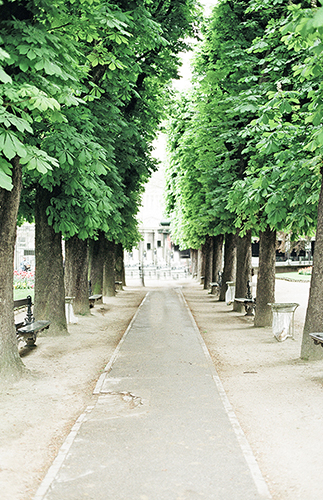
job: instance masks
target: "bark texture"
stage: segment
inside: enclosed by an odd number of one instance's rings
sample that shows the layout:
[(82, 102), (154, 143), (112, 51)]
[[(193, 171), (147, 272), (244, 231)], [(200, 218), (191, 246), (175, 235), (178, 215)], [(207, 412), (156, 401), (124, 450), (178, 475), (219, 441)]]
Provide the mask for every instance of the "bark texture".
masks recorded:
[(212, 280), (212, 276), (213, 254), (213, 241), (212, 237), (208, 236), (207, 235), (206, 240), (204, 246), (205, 270), (204, 268), (204, 280), (203, 287), (204, 289), (208, 289), (210, 284)]
[(213, 258), (212, 267), (212, 282), (218, 282), (219, 280), (219, 274), (222, 270), (223, 248), (224, 235), (216, 235), (218, 236), (213, 236), (213, 251), (212, 260)]
[(257, 302), (255, 314), (254, 326), (259, 327), (272, 326), (272, 314), (271, 307), (267, 304), (275, 302), (275, 276), (276, 254), (276, 232), (267, 227), (267, 228), (264, 232), (260, 232), (259, 239), (259, 264), (257, 280), (257, 285), (256, 300)]
[(77, 315), (82, 315), (89, 314), (90, 310), (89, 305), (88, 270), (88, 245), (86, 240), (80, 240), (76, 235), (65, 242), (65, 274), (64, 278), (65, 284), (65, 290), (66, 296), (74, 297), (73, 306), (74, 313)]
[(125, 286), (125, 282), (124, 261), (124, 255), (122, 242), (115, 245), (115, 275), (116, 281), (118, 281), (122, 283), (121, 289)]
[(197, 276), (198, 272), (198, 251), (195, 249), (191, 249), (191, 267), (192, 277), (194, 278)]
[(0, 248), (0, 376), (2, 383), (15, 381), (20, 378), (25, 368), (19, 356), (14, 323), (13, 300), (13, 282), (14, 260), (14, 251), (16, 236), (17, 217), (22, 183), (21, 176), (21, 168), (19, 162), (19, 158), (15, 157), (12, 161), (12, 176), (13, 188), (11, 192), (0, 188), (0, 239), (1, 243)]
[(46, 213), (47, 208), (50, 202), (49, 191), (37, 186), (35, 217), (35, 259), (36, 263), (35, 282), (35, 302), (34, 313), (36, 320), (46, 319), (52, 321), (49, 329), (44, 331), (41, 335), (68, 335), (65, 312), (65, 298), (64, 275), (61, 234), (54, 231), (52, 227), (48, 225), (48, 221)]
[(100, 232), (97, 240), (92, 240), (89, 245), (90, 276), (91, 286), (91, 290), (92, 294), (102, 294), (103, 288), (103, 275), (105, 256), (105, 240), (104, 233)]
[(115, 242), (106, 240), (105, 243), (105, 259), (104, 263), (103, 284), (103, 298), (108, 297), (115, 296)]
[[(251, 231), (247, 231), (247, 232), (243, 237), (237, 236), (237, 262), (236, 275), (235, 282), (236, 282), (235, 289), (235, 297), (240, 298), (246, 297), (247, 293), (247, 285), (248, 279), (251, 283), (251, 264), (252, 260), (251, 243)], [(237, 311), (241, 311), (242, 306), (238, 303), (234, 302), (233, 310)]]
[(237, 234), (225, 234), (224, 257), (224, 265), (222, 279), (222, 285), (219, 300), (221, 301), (225, 301), (225, 295), (228, 287), (226, 283), (230, 281), (234, 281), (236, 273), (236, 254)]
[(318, 207), (318, 215), (316, 236), (315, 243), (315, 249), (313, 259), (313, 264), (311, 281), (309, 299), (303, 333), (301, 352), (301, 358), (307, 360), (312, 360), (323, 359), (323, 348), (319, 345), (315, 345), (308, 333), (319, 333), (323, 332), (323, 183), (322, 183)]
[(205, 258), (204, 245), (200, 245), (202, 246), (198, 249), (198, 267), (197, 278), (200, 282), (202, 277), (203, 278), (204, 278), (205, 272)]

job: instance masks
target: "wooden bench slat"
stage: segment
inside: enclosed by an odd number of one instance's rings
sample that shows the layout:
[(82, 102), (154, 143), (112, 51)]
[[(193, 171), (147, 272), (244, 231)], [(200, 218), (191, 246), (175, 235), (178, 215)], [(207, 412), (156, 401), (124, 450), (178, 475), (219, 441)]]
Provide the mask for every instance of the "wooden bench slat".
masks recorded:
[(323, 334), (319, 333), (310, 333), (309, 335), (313, 340), (315, 345), (321, 345), (322, 348), (323, 346)]
[(46, 320), (40, 320), (36, 321), (33, 321), (35, 322), (23, 326), (19, 328), (18, 329), (17, 331), (21, 334), (37, 333), (38, 332), (49, 327), (50, 323), (50, 321)]
[(101, 301), (102, 299), (102, 294), (94, 294), (89, 297), (89, 302), (90, 308), (93, 308), (95, 303), (95, 301)]
[(14, 301), (14, 309), (18, 309), (22, 307), (28, 306), (29, 302), (30, 301), (26, 298), (27, 299), (18, 299)]
[(254, 310), (256, 307), (256, 299), (254, 298), (235, 298), (234, 300), (239, 303), (244, 305), (247, 317), (248, 316), (253, 316), (254, 314)]
[(256, 303), (256, 300), (255, 299), (241, 298), (235, 298), (234, 300), (240, 303), (251, 304)]

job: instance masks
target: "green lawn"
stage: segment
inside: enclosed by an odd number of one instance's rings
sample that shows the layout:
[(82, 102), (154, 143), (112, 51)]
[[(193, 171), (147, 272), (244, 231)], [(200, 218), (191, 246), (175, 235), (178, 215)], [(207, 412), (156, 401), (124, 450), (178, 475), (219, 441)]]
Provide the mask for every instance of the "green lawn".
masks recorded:
[(34, 296), (34, 289), (14, 289), (14, 300), (25, 298), (29, 295), (32, 297), (33, 300)]
[(302, 275), (297, 273), (299, 272), (289, 272), (287, 273), (280, 273), (276, 274), (276, 278), (279, 279), (283, 279), (297, 281), (310, 281), (311, 277), (311, 275)]

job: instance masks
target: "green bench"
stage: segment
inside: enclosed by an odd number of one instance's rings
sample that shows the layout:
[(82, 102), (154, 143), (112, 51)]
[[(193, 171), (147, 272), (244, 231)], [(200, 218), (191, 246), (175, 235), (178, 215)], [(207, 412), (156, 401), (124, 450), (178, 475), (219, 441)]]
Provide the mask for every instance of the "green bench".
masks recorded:
[(311, 333), (309, 334), (312, 339), (313, 340), (315, 345), (321, 345), (322, 348), (323, 346), (323, 333)]
[(102, 294), (94, 294), (89, 296), (89, 302), (90, 308), (93, 308), (96, 301), (101, 303), (102, 301)]
[(19, 299), (14, 301), (14, 310), (18, 310), (27, 307), (27, 312), (24, 321), (15, 324), (17, 341), (24, 340), (27, 346), (34, 347), (36, 342), (37, 334), (42, 331), (49, 328), (50, 324), (50, 320), (40, 320), (36, 321), (33, 315), (32, 308), (32, 300), (31, 296), (28, 296), (24, 299)]

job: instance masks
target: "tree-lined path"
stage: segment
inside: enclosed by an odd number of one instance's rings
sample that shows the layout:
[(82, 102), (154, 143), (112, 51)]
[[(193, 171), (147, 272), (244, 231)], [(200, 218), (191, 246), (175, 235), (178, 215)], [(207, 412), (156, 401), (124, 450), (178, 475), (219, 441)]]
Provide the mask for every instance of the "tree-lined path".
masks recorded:
[(125, 500), (139, 499), (178, 500), (206, 499), (227, 500), (270, 498), (267, 488), (235, 416), (228, 412), (226, 399), (201, 338), (178, 289), (166, 288), (149, 291), (132, 324), (126, 333), (96, 387), (98, 398), (78, 420), (35, 496), (35, 500), (70, 500), (83, 498)]
[[(18, 354), (13, 311), (13, 265), (17, 223), (25, 221), (35, 222), (35, 318), (51, 321), (47, 335), (64, 336), (68, 334), (65, 310), (65, 296), (73, 296), (75, 314), (89, 314), (88, 280), (91, 280), (92, 293), (109, 297), (115, 294), (115, 280), (122, 281), (122, 249), (132, 249), (140, 240), (137, 217), (145, 184), (158, 164), (151, 154), (153, 142), (167, 113), (167, 104), (171, 99), (170, 81), (176, 77), (182, 51), (188, 49), (185, 39), (196, 36), (201, 16), (196, 0), (128, 1), (91, 0), (64, 2), (6, 0), (0, 3), (0, 309), (0, 378), (10, 383), (25, 375), (26, 370)], [(62, 245), (64, 239), (65, 255), (63, 260)]]

